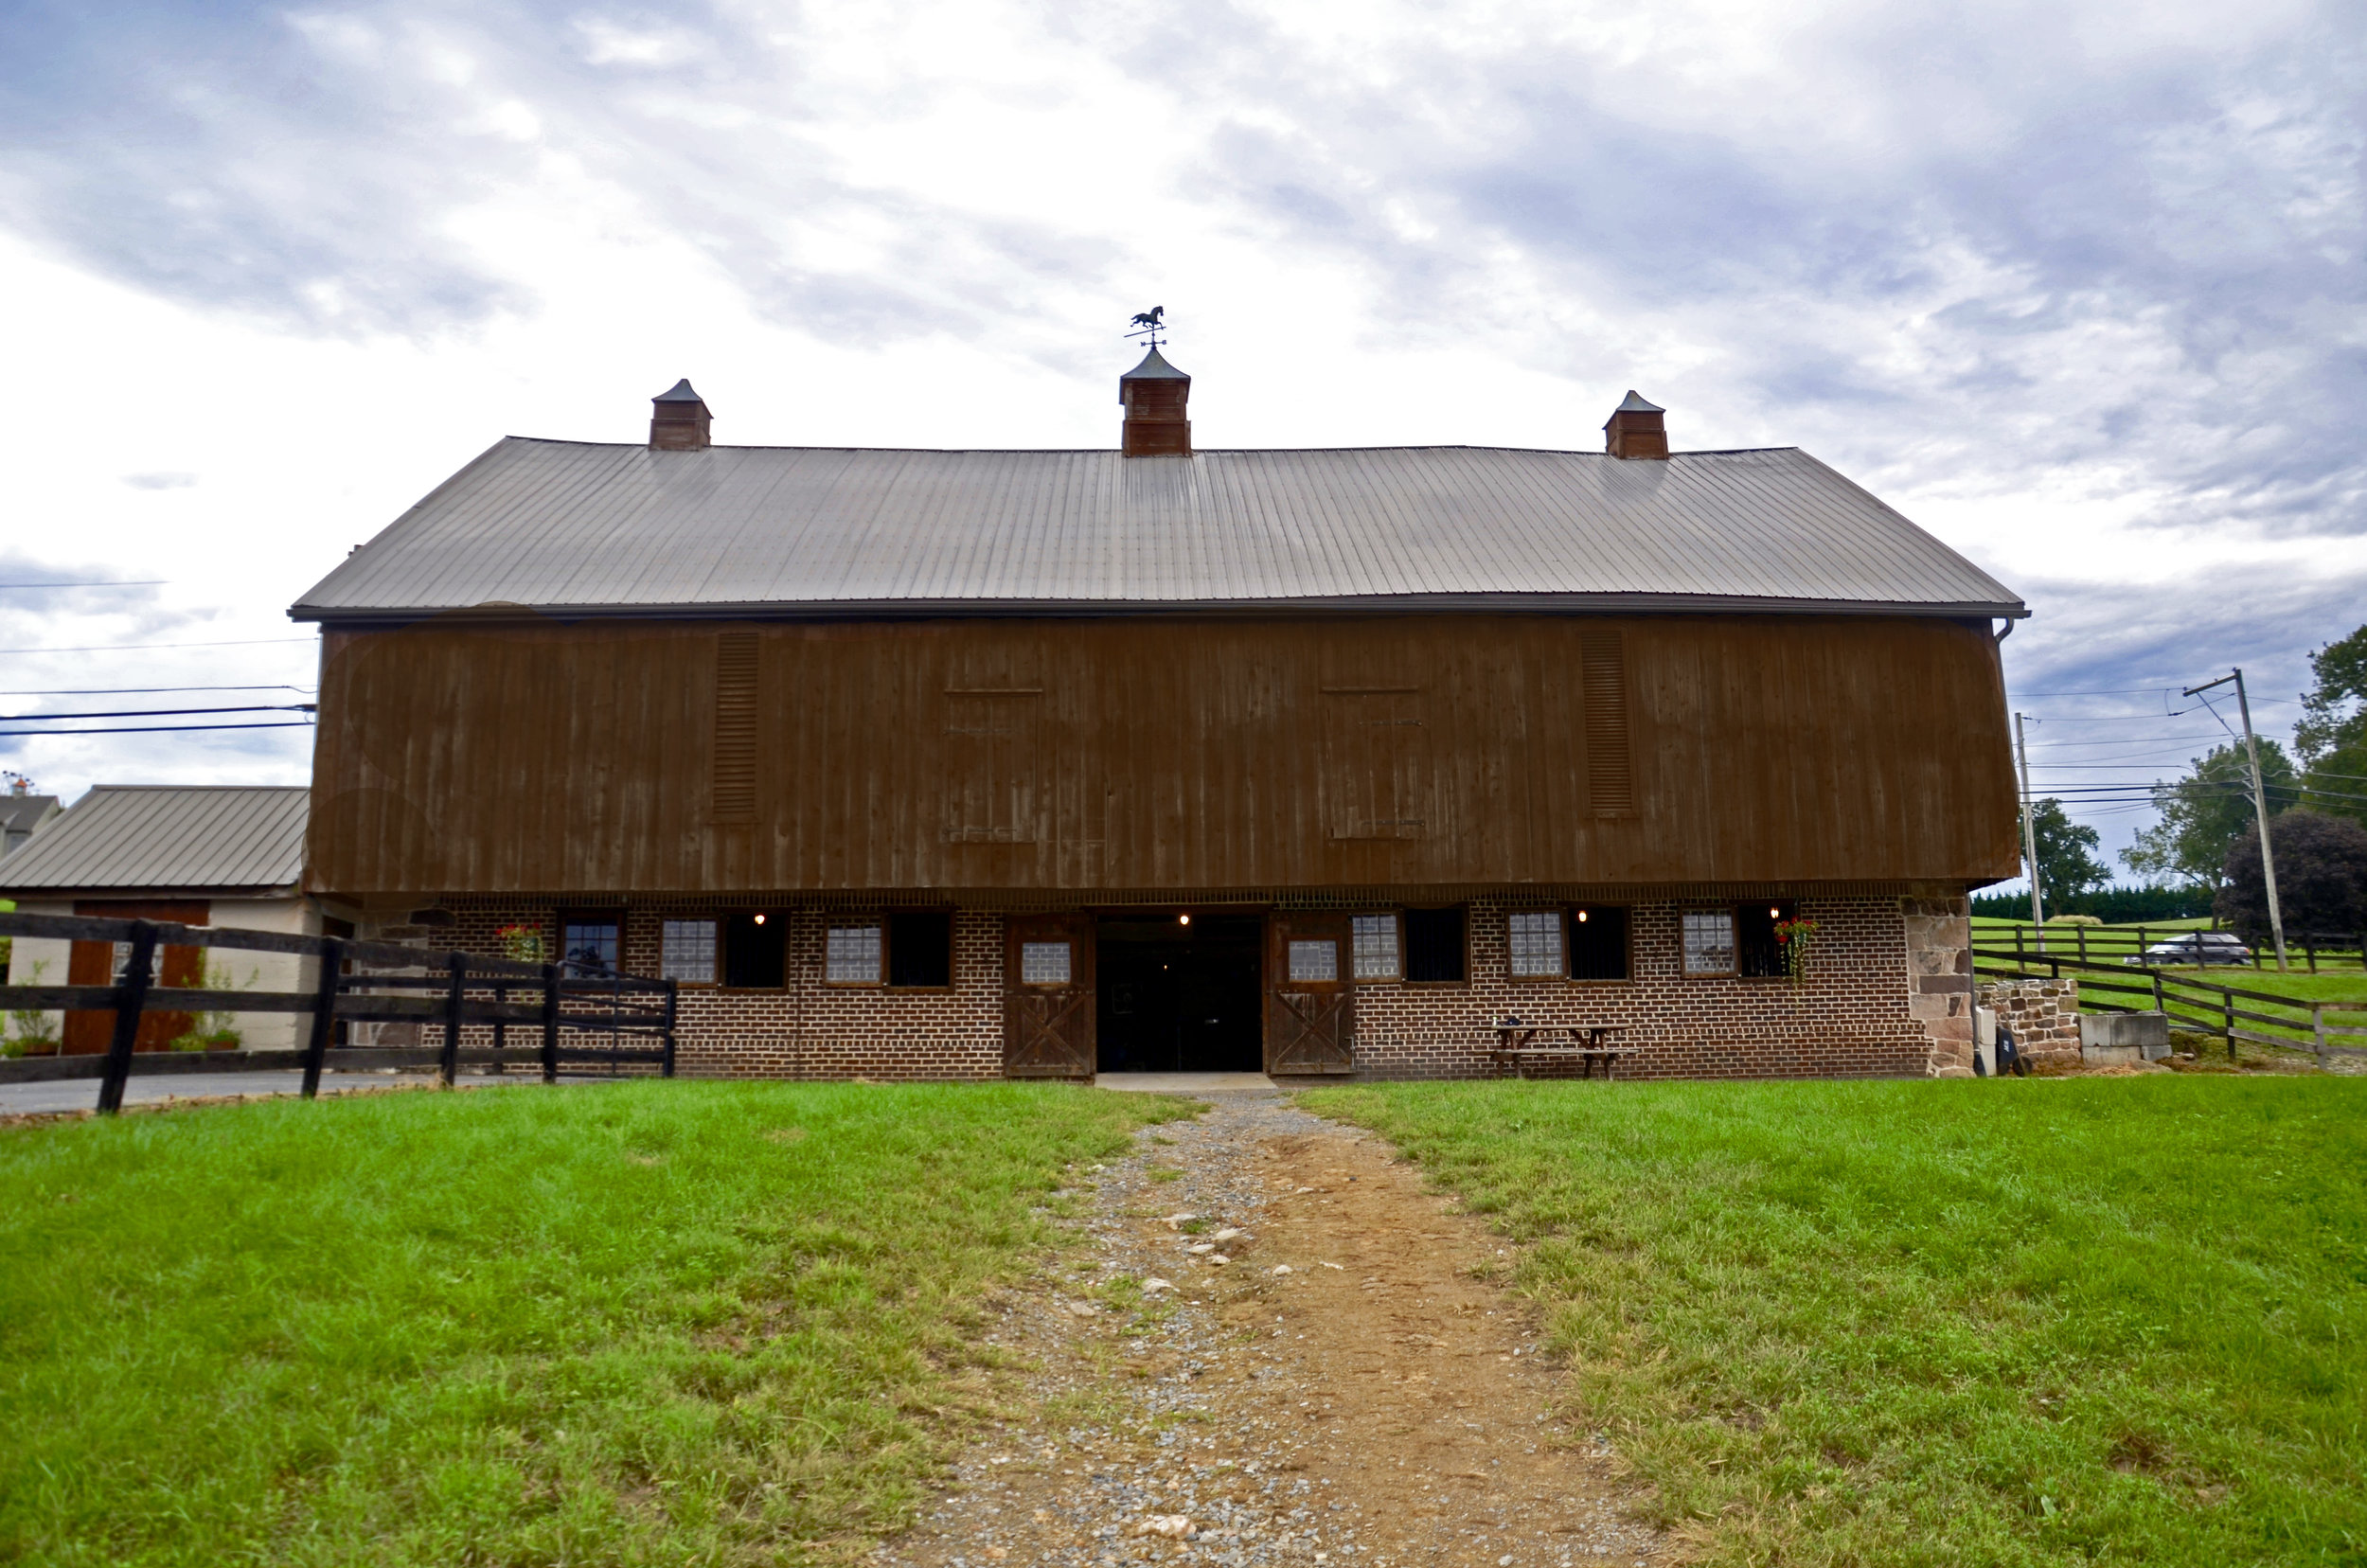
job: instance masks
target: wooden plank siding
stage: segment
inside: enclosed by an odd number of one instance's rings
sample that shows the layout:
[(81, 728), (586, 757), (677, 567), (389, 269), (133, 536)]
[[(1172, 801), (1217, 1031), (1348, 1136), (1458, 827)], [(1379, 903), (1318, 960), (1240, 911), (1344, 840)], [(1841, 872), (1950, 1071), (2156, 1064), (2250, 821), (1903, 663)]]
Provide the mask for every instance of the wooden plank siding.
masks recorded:
[[(2017, 874), (2016, 806), (1999, 658), (1984, 626), (1908, 617), (1434, 615), (1316, 619), (1131, 617), (803, 624), (735, 622), (430, 623), (397, 631), (329, 631), (325, 652), (310, 862), (316, 889), (347, 894), (770, 892), (931, 888), (1073, 890), (1547, 882), (1985, 882)], [(745, 705), (718, 677), (742, 661), (755, 636), (755, 811), (741, 814), (737, 739), (718, 752), (719, 715)], [(1618, 770), (1608, 667), (1625, 681), (1628, 801), (1593, 796)]]

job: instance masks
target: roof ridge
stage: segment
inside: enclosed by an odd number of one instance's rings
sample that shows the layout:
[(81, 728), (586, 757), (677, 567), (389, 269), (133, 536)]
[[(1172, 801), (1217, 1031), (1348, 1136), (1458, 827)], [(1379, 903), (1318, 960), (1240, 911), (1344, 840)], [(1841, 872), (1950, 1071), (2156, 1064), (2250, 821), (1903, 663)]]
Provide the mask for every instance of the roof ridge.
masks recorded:
[[(1609, 453), (1584, 449), (1534, 448), (1493, 444), (1435, 442), (1353, 446), (1305, 446), (1222, 448), (1197, 447), (1191, 456), (1398, 452), (1502, 452), (1622, 461)], [(718, 443), (698, 451), (826, 452), (1007, 456), (1023, 455), (1122, 457), (1116, 448), (952, 448), (873, 446), (834, 444)], [(568, 438), (510, 435), (501, 439), (544, 445), (642, 452), (652, 451), (645, 441), (601, 442)], [(1754, 448), (1676, 450), (1670, 457), (1746, 454), (1804, 450), (1795, 443)]]

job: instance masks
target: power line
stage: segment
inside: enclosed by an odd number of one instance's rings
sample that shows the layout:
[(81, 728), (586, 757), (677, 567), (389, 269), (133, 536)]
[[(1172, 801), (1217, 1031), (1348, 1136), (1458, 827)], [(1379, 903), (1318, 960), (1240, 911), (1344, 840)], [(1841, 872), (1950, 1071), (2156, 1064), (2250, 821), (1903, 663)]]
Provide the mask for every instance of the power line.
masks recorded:
[(190, 733), (204, 731), (293, 727), (314, 728), (311, 723), (299, 722), (251, 722), (181, 726), (137, 726), (105, 727), (62, 731), (20, 730), (0, 730), (0, 738), (55, 738), (72, 736), (140, 733), (163, 734)]
[(0, 696), (106, 695), (156, 694), (186, 691), (292, 691), (311, 694), (314, 688), (288, 684), (243, 686), (202, 686), (124, 688), (48, 688), (0, 690)]
[(124, 710), (46, 714), (0, 715), (0, 722), (41, 722), (96, 718), (185, 716), (189, 715), (259, 712), (308, 712), (315, 710), (316, 704), (256, 704), (161, 710)]
[(138, 645), (95, 645), (83, 647), (48, 647), (0, 649), (0, 654), (27, 654), (79, 652), (104, 652), (202, 648), (282, 645), (298, 643), (315, 644), (318, 638), (305, 637), (291, 639), (258, 639)]

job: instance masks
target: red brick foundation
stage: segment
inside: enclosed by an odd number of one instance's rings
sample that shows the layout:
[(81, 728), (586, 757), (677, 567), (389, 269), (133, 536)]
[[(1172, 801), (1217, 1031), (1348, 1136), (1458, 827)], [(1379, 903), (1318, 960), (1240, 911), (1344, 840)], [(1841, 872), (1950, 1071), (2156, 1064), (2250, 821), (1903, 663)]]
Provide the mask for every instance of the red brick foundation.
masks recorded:
[[(1678, 935), (1682, 900), (1633, 904), (1633, 971), (1628, 982), (1515, 981), (1508, 976), (1505, 914), (1525, 902), (1501, 895), (1469, 903), (1469, 980), (1455, 986), (1366, 985), (1357, 991), (1359, 1077), (1377, 1078), (1460, 1078), (1490, 1076), (1495, 1020), (1509, 1014), (1528, 1025), (1620, 1024), (1640, 1054), (1622, 1066), (1622, 1077), (1701, 1078), (1909, 1077), (1968, 1072), (1971, 1048), (1969, 929), (1962, 898), (1800, 898), (1797, 909), (1820, 927), (1802, 980), (1687, 977), (1681, 972)], [(1002, 1076), (1003, 913), (965, 908), (954, 916), (952, 986), (932, 990), (832, 988), (821, 984), (823, 930), (833, 906), (771, 901), (789, 928), (785, 987), (755, 991), (685, 987), (680, 996), (677, 1070), (687, 1076), (817, 1079), (990, 1079)], [(446, 900), (456, 924), (421, 929), (429, 944), (497, 953), (499, 928), (523, 921), (554, 935), (557, 900)], [(655, 975), (664, 918), (716, 918), (754, 900), (634, 900), (624, 915), (624, 966), (630, 973)], [(575, 899), (563, 908), (598, 908), (601, 900)]]

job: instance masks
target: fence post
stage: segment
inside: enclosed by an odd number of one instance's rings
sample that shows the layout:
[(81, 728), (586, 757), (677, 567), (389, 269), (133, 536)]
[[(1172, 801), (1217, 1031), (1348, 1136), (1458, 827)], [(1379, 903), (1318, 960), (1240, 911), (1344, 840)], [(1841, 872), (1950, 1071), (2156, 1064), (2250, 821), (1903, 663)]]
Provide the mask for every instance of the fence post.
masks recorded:
[(2166, 1012), (2162, 973), (2158, 969), (2151, 971), (2153, 993), (2156, 1006), (2154, 1010)]
[(675, 1075), (676, 1056), (676, 1044), (675, 1034), (678, 1011), (679, 981), (667, 980), (667, 985), (661, 1072), (662, 1078), (670, 1078)]
[(2083, 923), (2075, 926), (2077, 958), (2083, 966), (2088, 960), (2087, 926)]
[(2026, 928), (2018, 920), (2015, 925), (2015, 936), (2016, 959), (2018, 968), (2026, 968), (2027, 964), (2025, 941)]
[(545, 963), (543, 968), (542, 1066), (543, 1081), (555, 1084), (558, 1076), (559, 1040), (561, 1010), (561, 971), (558, 965)]
[(492, 1026), (492, 1033), (494, 1056), (489, 1071), (496, 1077), (505, 1073), (502, 1053), (506, 1046), (506, 1022), (499, 1011), (507, 1003), (509, 987), (497, 982), (493, 989), (496, 1012)]
[(2223, 988), (2222, 992), (2223, 1019), (2223, 1032), (2227, 1046), (2228, 1058), (2231, 1062), (2236, 1061), (2236, 1043), (2234, 1036), (2234, 1008), (2232, 993)]
[(344, 944), (338, 937), (325, 937), (319, 961), (321, 967), (302, 1066), (301, 1096), (309, 1100), (316, 1097), (325, 1060), (325, 1052), (333, 1034), (335, 1007), (340, 989)]
[(2325, 1070), (2325, 1051), (2326, 1047), (2324, 1015), (2325, 1003), (2318, 1001), (2311, 1004), (2314, 1051), (2319, 1071)]
[(2304, 933), (2302, 937), (2309, 973), (2316, 975), (2318, 969), (2314, 946), (2314, 937), (2311, 934)]
[(440, 1064), (441, 1082), (448, 1088), (454, 1086), (456, 1075), (464, 1012), (464, 990), (468, 963), (465, 953), (454, 953), (446, 960), (451, 978), (446, 1002), (445, 1036), (442, 1046)]
[(102, 1114), (116, 1114), (121, 1108), (139, 1026), (143, 1016), (157, 943), (156, 928), (147, 921), (133, 921), (129, 955), (122, 979), (116, 989), (114, 1025), (97, 1109)]

